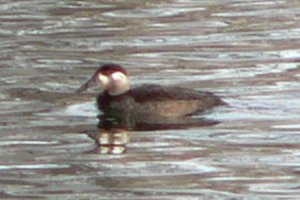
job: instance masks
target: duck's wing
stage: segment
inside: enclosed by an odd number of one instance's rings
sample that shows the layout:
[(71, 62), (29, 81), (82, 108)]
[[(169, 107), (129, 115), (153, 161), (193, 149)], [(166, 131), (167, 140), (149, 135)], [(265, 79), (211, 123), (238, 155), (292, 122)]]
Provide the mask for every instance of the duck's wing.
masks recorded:
[(208, 92), (197, 91), (192, 89), (174, 86), (170, 86), (150, 85), (141, 85), (141, 86), (134, 88), (130, 90), (130, 94), (137, 102), (152, 101), (174, 100), (194, 100), (203, 99), (209, 97), (215, 97), (212, 93)]

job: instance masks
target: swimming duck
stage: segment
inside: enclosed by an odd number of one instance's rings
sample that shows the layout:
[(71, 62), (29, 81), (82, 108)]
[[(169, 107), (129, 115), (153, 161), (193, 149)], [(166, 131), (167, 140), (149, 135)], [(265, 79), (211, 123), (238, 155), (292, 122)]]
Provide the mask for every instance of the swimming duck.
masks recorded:
[(104, 91), (98, 95), (97, 100), (98, 108), (102, 111), (104, 116), (118, 119), (131, 117), (136, 121), (148, 122), (164, 120), (180, 119), (212, 108), (216, 106), (225, 105), (227, 104), (219, 98), (210, 92), (199, 91), (177, 86), (165, 86), (153, 84), (145, 84), (132, 88), (131, 89), (130, 81), (127, 70), (116, 64), (104, 64), (96, 70), (93, 76), (89, 80), (76, 90), (76, 93), (80, 93), (95, 85), (99, 85)]

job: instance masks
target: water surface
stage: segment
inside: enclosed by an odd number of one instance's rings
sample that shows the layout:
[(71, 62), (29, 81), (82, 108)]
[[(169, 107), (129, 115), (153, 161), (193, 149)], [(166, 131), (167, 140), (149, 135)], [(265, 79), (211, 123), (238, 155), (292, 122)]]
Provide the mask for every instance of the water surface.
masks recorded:
[[(222, 0), (204, 1), (193, 0), (125, 1), (42, 1), (6, 1), (1, 2), (0, 26), (1, 64), (0, 81), (1, 85), (0, 102), (0, 184), (2, 189), (0, 195), (4, 199), (204, 199), (240, 198), (251, 199), (269, 199), (280, 198), (299, 199), (300, 175), (300, 102), (300, 63), (300, 2), (296, 0), (261, 1)], [(133, 84), (152, 83), (181, 86), (214, 92), (225, 100), (231, 106), (216, 109), (195, 117), (218, 122), (199, 127), (171, 128), (156, 130), (138, 130), (134, 131), (118, 130), (105, 131), (97, 127), (97, 111), (94, 106), (94, 98), (98, 90), (93, 90), (81, 96), (74, 95), (73, 91), (88, 78), (100, 64), (113, 61), (129, 69)]]

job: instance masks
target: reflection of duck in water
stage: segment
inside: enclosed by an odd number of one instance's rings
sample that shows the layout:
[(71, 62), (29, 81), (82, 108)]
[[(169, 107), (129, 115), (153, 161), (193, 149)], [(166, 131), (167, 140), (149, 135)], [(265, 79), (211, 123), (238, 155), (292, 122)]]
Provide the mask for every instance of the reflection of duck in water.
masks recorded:
[(120, 154), (126, 152), (130, 137), (129, 138), (129, 133), (127, 130), (123, 129), (116, 128), (112, 128), (108, 130), (106, 129), (99, 129), (99, 132), (97, 132), (89, 133), (88, 136), (95, 141), (96, 147), (95, 152), (101, 154)]
[(219, 98), (209, 92), (203, 92), (176, 86), (165, 86), (149, 84), (142, 85), (134, 88), (130, 88), (130, 82), (127, 71), (119, 65), (113, 64), (105, 64), (99, 68), (89, 80), (79, 88), (76, 92), (79, 93), (97, 84), (101, 86), (104, 90), (104, 92), (99, 94), (97, 99), (98, 107), (103, 112), (105, 117), (112, 117), (118, 119), (125, 119), (132, 118), (135, 122), (150, 123), (155, 123), (165, 121), (173, 121), (180, 120), (184, 117), (213, 108), (214, 106), (225, 105), (225, 103)]

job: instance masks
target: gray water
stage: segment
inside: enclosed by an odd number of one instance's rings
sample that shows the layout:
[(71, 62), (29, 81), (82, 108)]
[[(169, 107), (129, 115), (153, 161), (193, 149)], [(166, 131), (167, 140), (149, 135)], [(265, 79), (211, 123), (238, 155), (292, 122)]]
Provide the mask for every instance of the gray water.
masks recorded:
[[(1, 92), (0, 97), (0, 195), (2, 199), (278, 199), (283, 198), (300, 199), (300, 82), (300, 2), (296, 0), (216, 0), (210, 1), (188, 0), (168, 0), (144, 1), (134, 0), (102, 1), (47, 1), (42, 0), (22, 1), (3, 0), (0, 4), (0, 71)], [(115, 62), (127, 68), (134, 84), (155, 83), (166, 85), (178, 85), (212, 92), (223, 98), (230, 106), (216, 109), (196, 116), (219, 123), (182, 129), (147, 130), (137, 131), (114, 130), (109, 133), (97, 128), (97, 111), (94, 104), (97, 89), (79, 96), (73, 93), (94, 71), (101, 63)]]

